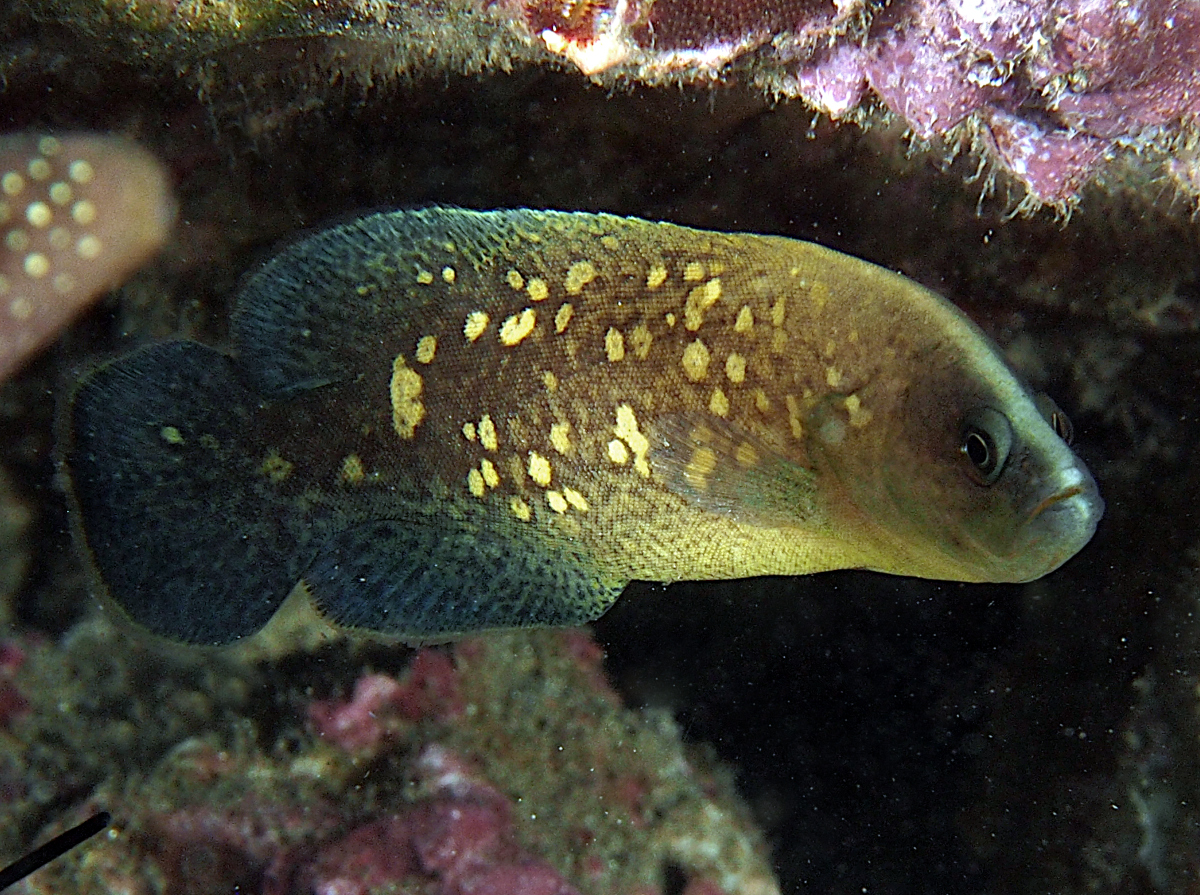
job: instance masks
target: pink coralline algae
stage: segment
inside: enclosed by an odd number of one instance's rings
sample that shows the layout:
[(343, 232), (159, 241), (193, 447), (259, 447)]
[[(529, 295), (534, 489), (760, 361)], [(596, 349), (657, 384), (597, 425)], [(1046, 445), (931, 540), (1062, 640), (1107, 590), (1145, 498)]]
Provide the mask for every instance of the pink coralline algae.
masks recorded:
[(779, 95), (799, 97), (836, 119), (856, 114), (873, 95), (923, 139), (941, 138), (962, 125), (991, 158), (1023, 184), (1034, 200), (1068, 206), (1104, 160), (1126, 145), (1160, 141), (1164, 146), (1200, 113), (1200, 3), (1151, 0), (919, 0), (895, 2), (871, 14), (869, 6), (856, 3), (736, 3), (731, 0), (525, 0), (520, 12), (527, 27), (549, 47), (591, 75), (608, 69), (649, 81), (674, 73), (716, 76), (717, 70), (740, 55), (750, 77)]
[(423, 650), (413, 659), (405, 682), (380, 674), (368, 674), (357, 680), (352, 698), (348, 702), (318, 701), (309, 706), (309, 721), (318, 734), (349, 750), (375, 748), (386, 738), (392, 722), (413, 722), (429, 716), (449, 721), (462, 711), (453, 664), (445, 653), (434, 650)]
[(6, 727), (11, 720), (26, 713), (29, 708), (28, 702), (19, 690), (12, 679), (25, 661), (26, 657), (25, 651), (18, 643), (10, 641), (0, 641), (0, 728)]
[(162, 166), (144, 150), (124, 139), (94, 134), (48, 135), (23, 134), (0, 137), (0, 326), (0, 382), (36, 351), (52, 339), (89, 300), (118, 284), (163, 244), (176, 214)]
[(405, 813), (367, 823), (327, 846), (302, 873), (304, 889), (319, 895), (368, 895), (374, 888), (415, 876), (435, 880), (439, 895), (580, 895), (554, 868), (523, 851), (513, 839), (512, 805), (504, 795), (485, 782), (465, 773), (463, 760), (439, 746), (426, 747), (416, 763), (431, 796)]

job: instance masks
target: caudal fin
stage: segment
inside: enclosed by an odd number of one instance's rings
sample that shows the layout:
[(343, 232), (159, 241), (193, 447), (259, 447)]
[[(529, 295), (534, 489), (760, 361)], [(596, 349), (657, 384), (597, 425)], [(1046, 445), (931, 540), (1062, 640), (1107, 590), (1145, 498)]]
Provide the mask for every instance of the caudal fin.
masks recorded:
[(87, 547), (111, 596), (135, 621), (158, 634), (195, 643), (218, 644), (235, 640), (261, 629), (284, 600), (313, 554), (305, 549), (304, 527), (273, 489), (260, 452), (247, 443), (258, 398), (240, 383), (228, 356), (194, 342), (175, 341), (142, 350), (99, 369), (77, 390), (70, 412), (70, 440), (66, 458)]

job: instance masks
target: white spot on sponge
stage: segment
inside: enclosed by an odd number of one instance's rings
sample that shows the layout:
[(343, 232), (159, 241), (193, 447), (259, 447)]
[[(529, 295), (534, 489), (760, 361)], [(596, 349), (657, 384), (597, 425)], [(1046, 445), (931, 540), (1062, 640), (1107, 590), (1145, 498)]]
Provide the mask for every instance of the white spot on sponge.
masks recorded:
[(11, 232), (0, 246), (0, 276), (8, 285), (0, 312), (0, 381), (52, 339), (92, 298), (121, 283), (163, 245), (174, 221), (175, 207), (162, 166), (147, 152), (124, 138), (89, 134), (75, 134), (52, 138), (34, 134), (0, 136), (0, 187), (19, 213), (28, 227)]

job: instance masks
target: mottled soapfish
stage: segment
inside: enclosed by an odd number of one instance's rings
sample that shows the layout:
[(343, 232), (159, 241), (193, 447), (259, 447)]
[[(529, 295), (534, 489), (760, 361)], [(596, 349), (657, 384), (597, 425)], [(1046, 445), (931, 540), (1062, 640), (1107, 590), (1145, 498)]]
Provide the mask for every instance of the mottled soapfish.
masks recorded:
[(968, 582), (1026, 582), (1056, 569), (1089, 542), (1104, 507), (1090, 474), (1056, 430), (1059, 417), (1025, 390), (981, 331), (949, 302), (898, 274), (814, 244), (778, 237), (704, 231), (601, 214), (433, 208), (373, 214), (299, 239), (247, 278), (238, 295), (227, 352), (182, 339), (148, 347), (100, 367), (81, 382), (70, 406), (64, 455), (80, 530), (106, 591), (136, 622), (158, 634), (195, 643), (228, 643), (263, 628), (299, 581), (328, 622), (419, 641), (494, 628), (579, 624), (602, 615), (628, 582), (802, 574), (845, 567)]

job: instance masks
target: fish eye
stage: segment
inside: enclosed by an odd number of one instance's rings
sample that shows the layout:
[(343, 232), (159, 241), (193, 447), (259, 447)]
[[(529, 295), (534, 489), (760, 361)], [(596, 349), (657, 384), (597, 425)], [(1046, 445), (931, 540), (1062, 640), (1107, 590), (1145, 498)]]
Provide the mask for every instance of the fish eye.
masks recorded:
[(1039, 393), (1034, 398), (1035, 406), (1054, 431), (1068, 446), (1072, 444), (1074, 435), (1073, 426), (1069, 418), (1047, 394)]
[(993, 484), (999, 477), (1009, 456), (1013, 439), (1011, 426), (1006, 416), (993, 409), (984, 407), (972, 410), (964, 419), (960, 441), (960, 453), (964, 459), (968, 474), (976, 483), (987, 486)]

